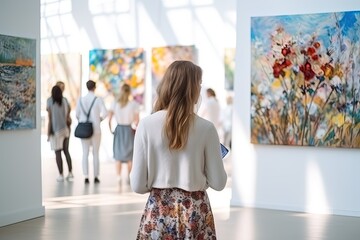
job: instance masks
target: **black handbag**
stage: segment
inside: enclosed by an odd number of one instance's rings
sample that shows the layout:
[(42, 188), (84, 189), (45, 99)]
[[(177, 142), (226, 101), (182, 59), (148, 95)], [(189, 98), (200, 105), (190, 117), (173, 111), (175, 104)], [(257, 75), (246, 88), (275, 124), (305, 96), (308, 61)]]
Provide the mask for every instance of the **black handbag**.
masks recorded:
[(93, 101), (88, 112), (89, 113), (86, 113), (80, 99), (80, 104), (81, 108), (86, 115), (87, 117), (86, 122), (79, 122), (76, 128), (75, 129), (74, 136), (83, 139), (90, 138), (93, 134), (93, 127), (92, 122), (89, 121), (89, 118), (92, 107), (96, 99), (96, 96)]
[(92, 122), (79, 122), (76, 128), (74, 133), (75, 137), (77, 137), (83, 139), (90, 138), (93, 134), (93, 129)]

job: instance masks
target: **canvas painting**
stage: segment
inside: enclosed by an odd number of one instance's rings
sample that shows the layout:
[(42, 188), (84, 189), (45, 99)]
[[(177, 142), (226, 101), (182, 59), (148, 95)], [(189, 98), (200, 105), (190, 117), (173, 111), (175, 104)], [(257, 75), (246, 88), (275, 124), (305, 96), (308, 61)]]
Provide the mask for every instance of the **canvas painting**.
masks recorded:
[(176, 60), (184, 60), (193, 61), (195, 64), (197, 61), (197, 56), (195, 46), (192, 45), (188, 46), (169, 46), (153, 48), (152, 51), (152, 99), (154, 100), (156, 96), (156, 89), (164, 74), (167, 68), (170, 64)]
[(12, 36), (0, 35), (0, 130), (27, 129), (32, 129), (36, 128), (36, 40), (32, 39), (16, 37)]
[(126, 83), (130, 85), (132, 89), (132, 94), (135, 100), (141, 104), (144, 104), (145, 82), (145, 53), (143, 48), (136, 48), (132, 49), (113, 49), (112, 50), (98, 49), (91, 50), (89, 54), (90, 62), (90, 79), (91, 79), (97, 82), (97, 93), (103, 97), (107, 106), (110, 107), (111, 103), (119, 94), (121, 84)]
[(80, 96), (81, 82), (81, 55), (76, 53), (68, 53), (64, 54), (57, 54), (41, 55), (41, 87), (42, 110), (46, 110), (46, 99), (51, 96), (51, 88), (55, 85), (57, 81), (61, 81), (65, 83), (65, 89), (63, 95), (68, 99), (71, 109), (75, 109), (77, 101)]
[(225, 76), (225, 89), (231, 91), (234, 89), (234, 81), (235, 63), (235, 59), (236, 49), (234, 48), (226, 48), (224, 54), (224, 58)]
[(305, 146), (316, 146), (354, 148), (360, 148), (360, 38), (360, 12), (356, 11), (278, 16), (251, 17), (251, 142), (257, 144), (267, 144)]

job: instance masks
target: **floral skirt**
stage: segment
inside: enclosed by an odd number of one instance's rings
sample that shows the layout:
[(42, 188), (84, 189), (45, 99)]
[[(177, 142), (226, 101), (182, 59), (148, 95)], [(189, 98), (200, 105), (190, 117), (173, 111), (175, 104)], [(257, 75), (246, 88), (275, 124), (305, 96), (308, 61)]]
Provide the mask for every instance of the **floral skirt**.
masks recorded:
[(175, 188), (168, 189), (152, 189), (145, 207), (140, 223), (137, 240), (146, 240), (150, 239), (154, 240), (163, 239), (169, 240), (182, 239), (194, 239), (199, 240), (206, 239), (215, 240), (216, 236), (214, 220), (209, 200), (206, 191), (200, 191), (190, 192)]

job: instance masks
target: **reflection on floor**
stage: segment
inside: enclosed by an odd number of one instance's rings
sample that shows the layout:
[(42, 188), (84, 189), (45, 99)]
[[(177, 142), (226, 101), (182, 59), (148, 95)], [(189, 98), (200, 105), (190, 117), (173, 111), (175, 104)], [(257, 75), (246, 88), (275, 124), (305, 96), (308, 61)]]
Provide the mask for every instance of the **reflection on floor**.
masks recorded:
[[(0, 240), (104, 240), (121, 239), (128, 240), (135, 239), (138, 226), (147, 195), (134, 194), (124, 180), (120, 186), (116, 181), (114, 161), (108, 160), (101, 162), (101, 183), (96, 186), (92, 180), (89, 185), (85, 185), (81, 172), (81, 164), (79, 155), (73, 154), (74, 173), (75, 177), (73, 182), (56, 182), (57, 172), (54, 157), (52, 151), (44, 151), (43, 156), (43, 203), (46, 209), (45, 217), (30, 220), (0, 228)], [(353, 240), (360, 239), (360, 218), (309, 214), (261, 209), (230, 207), (231, 189), (231, 156), (224, 161), (230, 177), (227, 188), (220, 192), (209, 190), (208, 192), (215, 217), (218, 239), (227, 240)]]

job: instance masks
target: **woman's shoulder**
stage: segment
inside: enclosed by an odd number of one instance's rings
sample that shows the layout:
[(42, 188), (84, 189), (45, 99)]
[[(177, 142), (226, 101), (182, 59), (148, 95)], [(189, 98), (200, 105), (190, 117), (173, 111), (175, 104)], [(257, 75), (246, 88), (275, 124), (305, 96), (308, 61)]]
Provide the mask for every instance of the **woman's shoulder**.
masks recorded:
[(210, 121), (206, 119), (199, 116), (200, 115), (195, 115), (195, 125), (196, 127), (204, 129), (215, 128), (214, 124)]
[(207, 126), (212, 124), (212, 122), (196, 114), (195, 115), (195, 121), (199, 123), (200, 124), (205, 125)]
[(141, 118), (137, 127), (137, 132), (146, 132), (151, 134), (155, 134), (159, 132), (163, 125), (164, 119), (165, 119), (165, 115), (163, 113), (159, 112), (156, 112)]
[(52, 97), (47, 98), (47, 102), (46, 100), (47, 107), (50, 107), (52, 105), (53, 101)]
[(164, 111), (156, 111), (158, 112), (150, 113), (152, 114), (146, 116), (142, 118), (141, 118), (140, 122), (143, 124), (150, 125), (159, 125), (164, 120), (166, 116), (166, 112)]
[(70, 104), (67, 98), (65, 97), (63, 97), (63, 101), (68, 105), (70, 105)]

